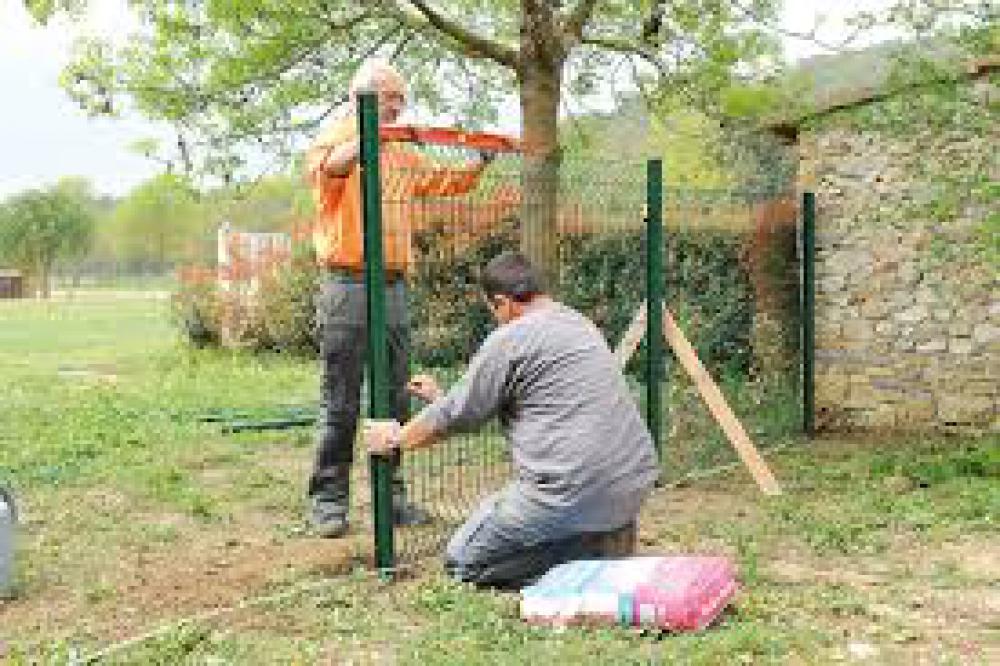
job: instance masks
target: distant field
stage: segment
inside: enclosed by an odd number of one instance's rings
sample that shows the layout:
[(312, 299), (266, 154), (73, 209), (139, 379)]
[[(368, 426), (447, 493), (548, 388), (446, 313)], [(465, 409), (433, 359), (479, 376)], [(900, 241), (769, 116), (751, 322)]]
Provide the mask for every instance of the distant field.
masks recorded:
[(0, 472), (31, 488), (37, 482), (77, 483), (93, 475), (131, 482), (138, 478), (135, 469), (153, 473), (176, 465), (176, 455), (199, 451), (214, 432), (196, 421), (197, 415), (215, 408), (256, 408), (274, 404), (307, 403), (314, 400), (314, 375), (311, 362), (274, 356), (255, 358), (227, 352), (190, 350), (182, 343), (170, 318), (168, 303), (160, 299), (99, 296), (69, 300), (0, 302), (0, 406), (7, 424), (0, 435), (6, 454), (0, 461)]
[(89, 275), (76, 279), (68, 277), (59, 277), (54, 280), (53, 289), (57, 291), (69, 293), (80, 292), (113, 291), (123, 292), (127, 291), (136, 292), (168, 292), (176, 285), (176, 277), (171, 271), (161, 274), (137, 275), (122, 273), (118, 274), (112, 273), (101, 275)]
[(73, 298), (58, 297), (48, 300), (0, 301), (0, 367), (33, 373), (50, 370), (59, 365), (98, 363), (114, 364), (169, 349), (175, 344), (177, 335), (169, 320), (169, 305), (156, 293), (128, 292), (125, 298), (112, 293), (91, 293), (76, 293)]

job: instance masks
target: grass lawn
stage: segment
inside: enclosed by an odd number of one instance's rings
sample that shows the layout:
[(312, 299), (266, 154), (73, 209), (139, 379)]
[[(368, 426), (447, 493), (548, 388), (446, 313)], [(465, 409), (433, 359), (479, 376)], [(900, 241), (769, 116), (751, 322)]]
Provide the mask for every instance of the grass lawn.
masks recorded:
[(434, 558), (396, 584), (383, 584), (359, 567), (370, 551), (370, 537), (361, 530), (342, 541), (309, 538), (302, 521), (304, 483), (313, 455), (310, 429), (229, 435), (196, 417), (211, 409), (307, 404), (315, 401), (316, 371), (313, 361), (185, 349), (174, 339), (165, 301), (93, 295), (60, 304), (0, 303), (0, 476), (13, 480), (24, 513), (13, 598), (0, 602), (0, 659), (15, 664), (61, 662), (121, 644), (106, 656), (106, 663), (418, 663), (422, 664), (645, 663), (1000, 663), (1000, 441), (996, 438), (823, 438), (769, 455), (786, 492), (781, 498), (763, 498), (741, 468), (657, 492), (647, 505), (640, 527), (641, 548), (650, 553), (724, 553), (738, 562), (744, 589), (718, 625), (698, 635), (660, 635), (619, 629), (551, 631), (528, 628), (518, 620), (516, 595), (479, 592), (444, 580)]

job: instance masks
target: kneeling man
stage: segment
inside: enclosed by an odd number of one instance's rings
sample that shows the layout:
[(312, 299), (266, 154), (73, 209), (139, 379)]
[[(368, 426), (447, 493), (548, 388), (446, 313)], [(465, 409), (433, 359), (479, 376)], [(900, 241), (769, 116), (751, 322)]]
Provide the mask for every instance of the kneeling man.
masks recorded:
[(636, 517), (659, 472), (654, 446), (622, 373), (601, 333), (586, 317), (546, 295), (537, 271), (522, 254), (507, 252), (491, 260), (482, 273), (481, 286), (498, 325), (473, 358), (465, 375), (445, 394), (430, 376), (414, 376), (408, 389), (429, 404), (405, 425), (384, 421), (369, 421), (364, 432), (370, 452), (382, 454), (427, 447), (452, 433), (472, 431), (497, 416), (511, 450), (515, 475), (503, 490), (485, 500), (452, 537), (446, 550), (446, 567), (459, 580), (503, 588), (517, 588), (529, 584), (557, 564), (568, 560), (628, 554), (634, 546)]

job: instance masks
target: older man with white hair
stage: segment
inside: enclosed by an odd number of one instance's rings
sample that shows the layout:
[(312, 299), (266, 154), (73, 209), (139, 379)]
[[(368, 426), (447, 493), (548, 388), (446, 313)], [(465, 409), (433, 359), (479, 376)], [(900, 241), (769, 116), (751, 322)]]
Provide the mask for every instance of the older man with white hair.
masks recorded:
[[(324, 130), (306, 153), (306, 173), (314, 193), (318, 213), (312, 236), (322, 275), (317, 305), (321, 360), (321, 403), (316, 458), (309, 484), (310, 520), (318, 535), (337, 538), (348, 530), (350, 478), (360, 406), (360, 395), (367, 341), (362, 218), (361, 212), (358, 122), (354, 111), (358, 92), (375, 92), (378, 96), (379, 122), (383, 125), (396, 123), (406, 103), (406, 84), (398, 71), (385, 60), (370, 60), (363, 64), (351, 82), (351, 111)], [(392, 183), (393, 205), (384, 208), (383, 233), (390, 368), (394, 416), (401, 421), (407, 416), (408, 336), (405, 277), (411, 263), (410, 237), (417, 220), (407, 219), (405, 202), (419, 196), (461, 195), (474, 187), (488, 158), (461, 170), (436, 167), (414, 151), (398, 144), (386, 144), (382, 150), (383, 173), (395, 177)], [(423, 512), (406, 500), (403, 484), (397, 471), (393, 481), (394, 518), (398, 524), (412, 524), (424, 520)]]

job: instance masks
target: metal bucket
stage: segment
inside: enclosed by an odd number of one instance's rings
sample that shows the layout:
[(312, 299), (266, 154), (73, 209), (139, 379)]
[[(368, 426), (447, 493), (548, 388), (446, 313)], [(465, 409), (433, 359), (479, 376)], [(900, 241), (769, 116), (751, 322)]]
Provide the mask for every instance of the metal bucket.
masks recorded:
[(17, 515), (16, 505), (11, 490), (0, 486), (0, 597), (6, 596), (10, 592), (12, 585)]

